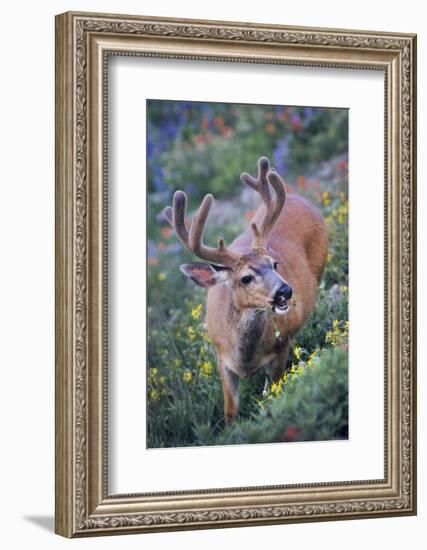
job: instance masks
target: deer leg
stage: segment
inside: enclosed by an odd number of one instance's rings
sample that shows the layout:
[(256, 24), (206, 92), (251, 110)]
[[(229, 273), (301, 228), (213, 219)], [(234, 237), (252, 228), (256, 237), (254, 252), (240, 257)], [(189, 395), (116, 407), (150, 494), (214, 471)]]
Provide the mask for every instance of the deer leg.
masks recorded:
[(289, 341), (287, 338), (284, 342), (283, 346), (277, 354), (274, 360), (270, 364), (267, 368), (268, 373), (273, 381), (274, 382), (278, 382), (283, 375), (286, 367), (286, 364), (289, 353)]
[(227, 367), (222, 361), (219, 361), (219, 370), (220, 372), (223, 390), (224, 404), (224, 412), (225, 424), (228, 425), (232, 423), (237, 416), (238, 411), (239, 393), (239, 376), (229, 369)]

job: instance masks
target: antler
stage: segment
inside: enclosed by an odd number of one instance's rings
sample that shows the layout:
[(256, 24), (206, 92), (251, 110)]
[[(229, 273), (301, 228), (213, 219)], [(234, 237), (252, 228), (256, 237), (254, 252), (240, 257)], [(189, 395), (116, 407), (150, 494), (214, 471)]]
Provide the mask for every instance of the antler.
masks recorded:
[(233, 267), (237, 262), (240, 256), (225, 247), (224, 239), (220, 238), (218, 242), (218, 247), (214, 248), (204, 245), (203, 240), (203, 234), (211, 206), (213, 202), (213, 196), (209, 194), (205, 196), (199, 209), (193, 217), (189, 231), (185, 221), (186, 215), (187, 199), (186, 194), (182, 191), (178, 191), (174, 193), (173, 202), (173, 207), (167, 207), (164, 211), (165, 216), (175, 231), (178, 237), (184, 246), (199, 258), (226, 266)]
[[(241, 174), (241, 181), (256, 191), (261, 197), (265, 205), (265, 212), (258, 226), (254, 221), (251, 225), (253, 236), (252, 248), (265, 248), (267, 243), (268, 236), (285, 204), (286, 197), (285, 184), (274, 168), (270, 168), (269, 160), (265, 157), (261, 157), (258, 161), (258, 174), (256, 178), (245, 172)], [(271, 187), (275, 190), (275, 197), (273, 198)]]

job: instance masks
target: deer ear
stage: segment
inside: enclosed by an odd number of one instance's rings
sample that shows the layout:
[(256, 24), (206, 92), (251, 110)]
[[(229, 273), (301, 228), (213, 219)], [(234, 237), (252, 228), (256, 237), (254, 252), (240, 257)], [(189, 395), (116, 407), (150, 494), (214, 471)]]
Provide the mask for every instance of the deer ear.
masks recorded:
[(227, 267), (220, 266), (203, 263), (191, 263), (187, 264), (182, 264), (179, 269), (189, 278), (197, 284), (203, 287), (207, 288), (226, 281), (228, 279), (231, 269)]

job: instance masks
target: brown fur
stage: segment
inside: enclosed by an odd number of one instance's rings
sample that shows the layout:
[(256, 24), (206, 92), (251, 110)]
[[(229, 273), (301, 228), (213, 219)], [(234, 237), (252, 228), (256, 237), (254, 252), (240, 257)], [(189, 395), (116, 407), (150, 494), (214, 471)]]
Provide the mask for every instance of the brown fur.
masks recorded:
[[(318, 211), (306, 200), (296, 195), (288, 195), (285, 205), (268, 237), (268, 254), (265, 250), (251, 251), (252, 235), (249, 229), (237, 238), (229, 247), (231, 251), (240, 255), (242, 259), (237, 270), (233, 270), (227, 283), (214, 286), (208, 289), (207, 312), (208, 333), (217, 350), (218, 366), (223, 384), (224, 396), (224, 410), (226, 422), (232, 422), (238, 411), (238, 380), (250, 375), (265, 366), (275, 381), (282, 376), (287, 360), (290, 339), (299, 331), (310, 315), (315, 305), (318, 286), (323, 272), (327, 254), (327, 234), (324, 222)], [(265, 266), (266, 282), (271, 273), (267, 265), (273, 261), (278, 262), (277, 272), (293, 289), (290, 309), (286, 315), (281, 316), (272, 313), (270, 304), (271, 288), (267, 285), (257, 285), (253, 290), (243, 287), (239, 280), (251, 264), (254, 268)], [(265, 206), (261, 205), (251, 220), (258, 224), (265, 214)], [(272, 316), (281, 336), (276, 339)]]

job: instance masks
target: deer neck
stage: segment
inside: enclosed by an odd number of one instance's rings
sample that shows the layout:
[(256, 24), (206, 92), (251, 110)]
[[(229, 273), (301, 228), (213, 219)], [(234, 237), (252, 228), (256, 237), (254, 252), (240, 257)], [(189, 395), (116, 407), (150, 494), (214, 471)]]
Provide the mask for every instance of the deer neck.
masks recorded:
[(245, 373), (249, 373), (257, 369), (263, 352), (263, 345), (264, 337), (267, 325), (267, 314), (265, 310), (246, 308), (240, 311), (232, 304), (232, 325), (235, 331), (235, 345), (234, 347), (236, 355), (235, 360), (239, 365), (239, 369)]

